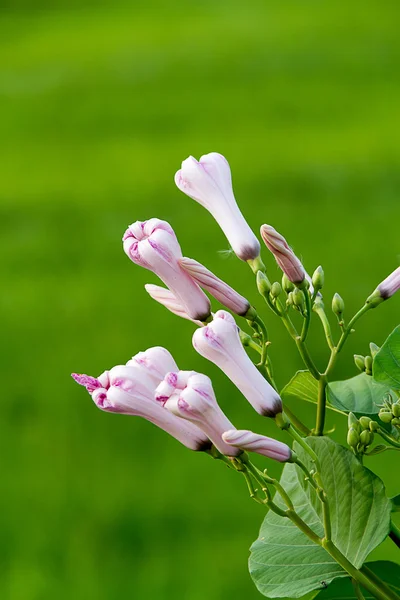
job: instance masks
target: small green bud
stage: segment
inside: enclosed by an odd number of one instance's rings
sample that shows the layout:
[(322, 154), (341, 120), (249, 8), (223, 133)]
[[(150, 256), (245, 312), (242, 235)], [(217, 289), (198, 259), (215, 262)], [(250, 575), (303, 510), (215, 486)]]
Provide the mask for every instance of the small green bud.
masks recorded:
[(374, 343), (372, 341), (369, 345), (370, 349), (370, 352), (373, 359), (377, 353), (378, 353), (380, 349), (381, 348)]
[(365, 446), (367, 446), (371, 443), (373, 434), (368, 430), (365, 430), (361, 432), (360, 437), (360, 443)]
[(357, 355), (354, 355), (354, 361), (357, 368), (362, 372), (366, 371), (365, 370), (365, 360), (364, 356), (355, 354)]
[(257, 287), (260, 294), (264, 296), (265, 295), (269, 293), (271, 289), (271, 285), (267, 277), (263, 272), (259, 270), (256, 277)]
[(344, 302), (340, 295), (336, 292), (335, 294), (332, 301), (332, 309), (333, 313), (339, 317), (341, 316), (344, 310)]
[(357, 431), (352, 427), (351, 427), (348, 432), (347, 438), (347, 442), (350, 447), (355, 448), (356, 448), (360, 440), (360, 437)]
[(379, 413), (379, 417), (382, 422), (388, 424), (392, 422), (393, 418), (393, 416), (391, 412), (387, 411), (380, 411)]
[(312, 276), (312, 282), (314, 289), (314, 291), (318, 291), (322, 289), (324, 285), (324, 272), (322, 266), (319, 266), (314, 272)]
[(369, 424), (369, 428), (371, 432), (376, 432), (379, 428), (379, 424), (375, 421), (371, 420)]
[(366, 356), (365, 359), (365, 366), (366, 374), (368, 375), (372, 375), (372, 370), (373, 360), (371, 356)]
[(294, 285), (288, 278), (285, 273), (284, 275), (283, 273), (282, 280), (282, 287), (284, 291), (288, 294), (292, 291), (293, 291), (295, 286)]
[(394, 426), (396, 426), (400, 424), (400, 418), (395, 417), (395, 418), (392, 419), (391, 424)]
[(371, 423), (372, 419), (366, 416), (362, 416), (359, 420), (361, 427), (364, 430), (369, 430), (370, 426), (370, 421)]
[(392, 412), (395, 418), (399, 418), (400, 416), (400, 404), (397, 402), (392, 405)]
[(279, 282), (274, 282), (272, 285), (270, 292), (270, 293), (273, 298), (277, 298), (281, 293), (282, 292), (282, 288)]
[(356, 429), (356, 431), (360, 431), (360, 423), (356, 416), (355, 417), (354, 413), (350, 412), (348, 415), (348, 427), (349, 429), (352, 428)]
[(287, 300), (287, 304), (289, 305), (293, 305), (294, 301), (293, 303), (293, 292), (289, 292)]
[(299, 308), (303, 308), (305, 304), (305, 300), (303, 292), (298, 288), (294, 288), (296, 289), (292, 292), (294, 305), (298, 307)]

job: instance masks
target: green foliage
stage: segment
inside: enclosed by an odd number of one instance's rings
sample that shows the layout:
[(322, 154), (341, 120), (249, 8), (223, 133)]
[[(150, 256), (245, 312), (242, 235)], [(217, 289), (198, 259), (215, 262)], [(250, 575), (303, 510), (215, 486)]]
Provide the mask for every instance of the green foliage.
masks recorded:
[[(387, 583), (392, 590), (398, 594), (400, 591), (400, 566), (396, 563), (388, 561), (376, 561), (378, 562), (367, 563), (366, 566), (376, 575), (386, 583)], [(357, 600), (353, 585), (349, 579), (337, 579), (325, 590), (318, 594), (318, 600)], [(363, 593), (365, 600), (371, 600), (375, 597), (363, 589)]]
[(400, 512), (400, 494), (396, 496), (392, 498), (391, 497), (392, 507), (392, 512)]
[(397, 326), (386, 340), (374, 359), (373, 366), (373, 378), (378, 382), (397, 390), (400, 390), (400, 326)]
[(327, 388), (327, 396), (331, 405), (345, 412), (351, 412), (362, 415), (371, 415), (376, 414), (380, 411), (379, 404), (381, 404), (384, 397), (389, 391), (387, 385), (376, 383), (371, 376), (362, 373), (352, 378), (342, 381), (338, 381), (330, 383)]
[[(339, 550), (359, 569), (368, 555), (389, 534), (391, 503), (386, 496), (383, 482), (370, 471), (361, 465), (352, 453), (328, 438), (309, 438), (308, 442), (319, 457), (324, 488), (330, 500), (332, 539)], [(287, 596), (298, 598), (316, 589), (322, 589), (336, 577), (344, 577), (348, 575), (321, 546), (315, 544), (290, 521), (269, 511), (261, 528), (259, 537), (251, 548), (250, 569), (252, 577), (261, 593), (270, 598), (279, 598)], [(323, 536), (323, 518), (321, 504), (313, 488), (305, 481), (303, 472), (295, 464), (286, 464), (282, 473), (281, 483), (290, 496), (299, 515), (319, 536)], [(303, 450), (295, 443), (295, 450), (303, 461), (311, 468), (310, 460)], [(276, 494), (276, 503), (283, 507), (283, 503)]]

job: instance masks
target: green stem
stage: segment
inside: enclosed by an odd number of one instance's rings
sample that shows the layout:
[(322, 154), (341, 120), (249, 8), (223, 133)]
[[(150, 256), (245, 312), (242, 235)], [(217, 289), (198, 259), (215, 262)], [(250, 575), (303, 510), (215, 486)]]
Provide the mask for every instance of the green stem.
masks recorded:
[(285, 314), (281, 316), (281, 318), (286, 328), (291, 336), (295, 342), (299, 352), (307, 368), (311, 373), (315, 379), (319, 379), (320, 374), (311, 357), (306, 346), (304, 341), (301, 340), (301, 336), (299, 335), (290, 318)]
[(336, 352), (339, 353), (341, 350), (347, 338), (351, 331), (353, 326), (359, 318), (365, 314), (369, 310), (372, 308), (371, 304), (365, 304), (353, 317), (348, 324), (343, 332), (336, 348)]
[(377, 578), (365, 566), (360, 570), (353, 566), (350, 562), (336, 547), (330, 540), (323, 540), (322, 545), (325, 549), (347, 573), (378, 600), (399, 600), (399, 598), (385, 583)]
[(306, 309), (306, 315), (304, 319), (302, 330), (300, 338), (301, 342), (304, 343), (306, 339), (309, 329), (311, 319), (312, 311), (311, 299), (309, 293), (308, 289), (303, 289), (304, 297), (305, 295)]
[(318, 396), (317, 409), (316, 424), (315, 433), (318, 437), (323, 435), (325, 421), (326, 409), (326, 393), (327, 379), (325, 375), (322, 375), (318, 382)]
[(391, 522), (391, 528), (390, 533), (389, 535), (393, 542), (400, 548), (400, 529), (392, 520)]
[(381, 428), (380, 427), (377, 431), (378, 434), (390, 444), (396, 448), (400, 448), (400, 442), (398, 442), (391, 437), (386, 431)]
[(284, 408), (285, 412), (295, 428), (297, 429), (306, 436), (310, 435), (311, 431), (286, 405)]
[(355, 594), (358, 600), (365, 600), (365, 598), (358, 583), (355, 579), (352, 579), (352, 582)]
[(318, 302), (314, 304), (313, 309), (320, 319), (324, 330), (325, 335), (328, 345), (332, 351), (335, 345), (332, 335), (331, 327), (323, 306), (322, 302)]

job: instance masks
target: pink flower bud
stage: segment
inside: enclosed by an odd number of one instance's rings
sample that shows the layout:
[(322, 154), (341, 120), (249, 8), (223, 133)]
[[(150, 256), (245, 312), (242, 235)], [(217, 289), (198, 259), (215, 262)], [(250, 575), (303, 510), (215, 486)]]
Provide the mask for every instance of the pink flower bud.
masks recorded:
[[(210, 447), (210, 442), (201, 429), (190, 423), (186, 423), (174, 415), (167, 412), (154, 399), (155, 386), (154, 381), (154, 374), (135, 366), (116, 366), (102, 375), (97, 379), (84, 375), (72, 375), (75, 380), (86, 387), (97, 407), (104, 411), (138, 416), (148, 420), (174, 437), (187, 447), (194, 450), (203, 450)], [(98, 382), (94, 388), (93, 381)]]
[(378, 285), (377, 289), (381, 297), (385, 300), (389, 298), (395, 294), (400, 288), (400, 267), (399, 267), (394, 271), (383, 281)]
[(178, 316), (185, 319), (190, 320), (197, 324), (197, 325), (202, 326), (202, 322), (197, 320), (191, 319), (180, 302), (169, 289), (159, 286), (151, 284), (146, 284), (145, 288), (148, 293), (153, 299), (161, 304), (166, 307), (169, 311)]
[(256, 434), (248, 430), (237, 430), (233, 429), (225, 432), (222, 436), (223, 439), (226, 443), (246, 451), (254, 452), (280, 462), (286, 462), (290, 460), (292, 455), (291, 449), (285, 444), (274, 439), (266, 437), (262, 435)]
[(182, 371), (167, 374), (163, 382), (158, 386), (155, 397), (171, 413), (195, 423), (207, 436), (221, 453), (234, 456), (241, 452), (224, 443), (221, 436), (228, 424), (232, 430), (233, 426), (224, 414), (217, 403), (210, 379), (206, 376), (192, 371)]
[(240, 340), (237, 326), (233, 317), (225, 311), (218, 311), (214, 316), (213, 321), (204, 328), (196, 330), (193, 336), (193, 345), (197, 352), (218, 366), (236, 386), (253, 406), (258, 413), (266, 416), (273, 417), (282, 411), (282, 403), (280, 397), (273, 387), (266, 381), (246, 353)]
[(301, 262), (294, 253), (287, 243), (284, 237), (280, 234), (270, 225), (262, 225), (260, 230), (263, 241), (274, 256), (279, 266), (291, 282), (297, 284), (302, 283), (306, 276), (304, 268)]
[(205, 320), (210, 314), (210, 303), (206, 295), (194, 281), (180, 266), (178, 261), (182, 254), (178, 241), (172, 228), (167, 222), (156, 219), (152, 219), (142, 222), (137, 221), (129, 227), (123, 238), (125, 252), (132, 261), (156, 273), (171, 291), (191, 319)]
[(175, 176), (175, 182), (178, 188), (187, 195), (195, 200), (209, 211), (223, 231), (236, 255), (242, 260), (246, 261), (258, 257), (260, 253), (260, 244), (244, 218), (238, 207), (233, 193), (230, 168), (228, 162), (221, 154), (211, 153), (201, 157), (199, 162), (191, 156), (182, 162), (182, 166)]
[(249, 302), (232, 288), (216, 276), (200, 263), (192, 259), (183, 257), (179, 262), (181, 266), (196, 282), (200, 286), (207, 291), (222, 304), (235, 313), (243, 317), (250, 308)]

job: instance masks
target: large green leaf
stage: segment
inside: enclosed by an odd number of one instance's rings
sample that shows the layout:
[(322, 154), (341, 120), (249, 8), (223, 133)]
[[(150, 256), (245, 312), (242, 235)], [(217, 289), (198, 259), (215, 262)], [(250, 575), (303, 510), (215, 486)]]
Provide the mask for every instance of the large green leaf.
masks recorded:
[(383, 383), (392, 388), (398, 390), (400, 389), (400, 324), (389, 336), (375, 357), (373, 363), (373, 376), (376, 381)]
[(338, 409), (347, 412), (353, 412), (359, 414), (366, 415), (377, 414), (380, 410), (379, 406), (382, 402), (385, 395), (390, 391), (388, 386), (376, 382), (372, 377), (362, 373), (348, 380), (333, 382), (327, 385), (327, 397), (330, 403)]
[[(299, 399), (316, 404), (318, 400), (318, 384), (311, 374), (308, 370), (299, 370), (281, 392), (281, 396), (284, 402), (291, 399), (297, 400)], [(336, 411), (336, 408), (328, 405), (328, 408), (331, 408)], [(338, 412), (343, 412), (341, 408)]]
[[(366, 566), (376, 575), (386, 583), (395, 593), (400, 594), (400, 566), (396, 563), (388, 561), (378, 561), (376, 562), (367, 563)], [(357, 600), (357, 597), (350, 579), (337, 579), (326, 589), (318, 594), (318, 600)], [(365, 600), (373, 600), (375, 597), (368, 592), (363, 590), (363, 593)]]
[[(332, 532), (332, 539), (337, 546), (358, 569), (368, 555), (389, 533), (392, 504), (386, 496), (382, 481), (370, 471), (361, 465), (352, 453), (329, 438), (308, 438), (308, 442), (318, 455), (321, 463), (323, 484), (330, 501)], [(249, 566), (252, 577), (260, 592), (270, 598), (299, 598), (315, 589), (322, 589), (337, 577), (346, 577), (347, 573), (336, 563), (324, 549), (310, 541), (289, 519), (281, 517), (270, 511), (267, 515), (261, 528), (259, 537), (252, 546)], [(286, 464), (281, 477), (281, 483), (290, 496), (299, 515), (319, 536), (323, 536), (322, 511), (320, 502), (311, 486), (305, 481), (303, 472), (294, 464)], [(295, 449), (300, 458), (312, 469), (311, 460), (296, 443)], [(274, 498), (279, 506), (284, 506), (278, 494)]]

